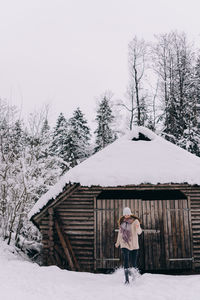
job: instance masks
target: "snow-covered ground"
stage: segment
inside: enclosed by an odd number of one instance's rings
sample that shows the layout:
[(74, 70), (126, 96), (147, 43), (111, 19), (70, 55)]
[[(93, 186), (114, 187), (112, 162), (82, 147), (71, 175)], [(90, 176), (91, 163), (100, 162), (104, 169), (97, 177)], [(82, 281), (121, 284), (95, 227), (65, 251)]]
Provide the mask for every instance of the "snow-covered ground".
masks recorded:
[(27, 260), (21, 255), (14, 253), (14, 248), (6, 246), (4, 242), (0, 242), (0, 299), (5, 300), (84, 300), (116, 299), (136, 300), (160, 300), (164, 299), (175, 300), (187, 300), (192, 299), (196, 300), (200, 299), (200, 275), (180, 276), (172, 276), (148, 274), (141, 275), (133, 282), (128, 286), (123, 285), (124, 278), (122, 269), (117, 270), (114, 274), (107, 275), (76, 272), (62, 270), (55, 266), (47, 267), (42, 267)]

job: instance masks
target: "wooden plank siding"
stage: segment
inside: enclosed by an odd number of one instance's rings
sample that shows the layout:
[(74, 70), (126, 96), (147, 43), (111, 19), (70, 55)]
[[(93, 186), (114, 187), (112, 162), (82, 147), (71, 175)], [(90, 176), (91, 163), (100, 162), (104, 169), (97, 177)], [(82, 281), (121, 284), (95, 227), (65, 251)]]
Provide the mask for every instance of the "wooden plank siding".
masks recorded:
[(166, 260), (166, 266), (168, 270), (179, 269), (192, 269), (193, 253), (191, 242), (191, 233), (189, 221), (190, 219), (189, 214), (190, 216), (190, 211), (188, 205), (188, 199), (170, 200), (166, 201), (167, 207), (166, 206), (167, 226), (167, 232), (168, 244), (169, 248), (166, 247), (165, 252), (169, 254)]
[(193, 247), (194, 267), (195, 268), (197, 269), (200, 268), (200, 189), (196, 189), (194, 190), (193, 190), (189, 197), (190, 197), (191, 213), (192, 234), (193, 239), (193, 241), (192, 239)]
[[(193, 265), (194, 270), (200, 268), (200, 186), (191, 186), (187, 184), (161, 184), (157, 185), (145, 184), (144, 185), (115, 187), (79, 187), (67, 198), (60, 196), (59, 203), (56, 204), (55, 212), (58, 213), (62, 221), (64, 231), (68, 236), (76, 257), (80, 265), (81, 270), (86, 271), (93, 271), (103, 266), (107, 268), (113, 267), (111, 261), (105, 261), (99, 265), (99, 257), (102, 257), (102, 252), (105, 251), (106, 256), (110, 256), (117, 260), (120, 256), (119, 250), (114, 248), (114, 244), (110, 246), (108, 245), (111, 241), (106, 241), (106, 237), (110, 235), (113, 241), (116, 241), (117, 231), (117, 221), (122, 211), (123, 206), (129, 206), (133, 205), (129, 199), (113, 199), (107, 202), (105, 198), (96, 200), (101, 191), (109, 190), (113, 191), (120, 190), (178, 190), (184, 193), (188, 199), (187, 204), (183, 201), (178, 203), (167, 201), (165, 205), (162, 199), (146, 202), (142, 209), (141, 200), (136, 203), (134, 209), (136, 214), (140, 217), (141, 211), (145, 207), (146, 211), (151, 211), (151, 216), (147, 215), (143, 225), (147, 232), (144, 233), (146, 241), (153, 247), (154, 251), (158, 256), (164, 253), (170, 260), (170, 255), (180, 256), (183, 252), (186, 258), (189, 255), (194, 258)], [(49, 250), (49, 216), (47, 211), (36, 220), (42, 234), (44, 264), (49, 264), (48, 260)], [(170, 226), (177, 228), (180, 235), (176, 235), (171, 230), (173, 243), (181, 245), (181, 248), (174, 251), (171, 247), (171, 241), (165, 230), (159, 233), (160, 220), (166, 221), (168, 227), (166, 230), (170, 231)], [(62, 248), (54, 230), (54, 242), (57, 259), (57, 264), (62, 267), (68, 267), (64, 262), (64, 256)], [(150, 262), (148, 268), (151, 269), (153, 264), (157, 268), (173, 268), (174, 262), (165, 265), (159, 260), (155, 261), (147, 246), (146, 252), (149, 255), (143, 259)], [(190, 245), (184, 241), (186, 240), (184, 233), (186, 229), (190, 233), (191, 241)], [(176, 261), (176, 266), (181, 267), (181, 262)], [(169, 254), (166, 254), (166, 247), (169, 247)], [(147, 228), (156, 230), (148, 232)], [(161, 213), (164, 208), (166, 214)], [(144, 262), (141, 259), (141, 266)], [(164, 239), (166, 244), (164, 249)], [(97, 208), (96, 201), (99, 203)]]
[[(133, 213), (138, 215), (142, 221), (143, 231), (143, 240), (140, 241), (140, 268), (144, 269), (147, 271), (159, 270), (163, 271), (167, 268), (168, 270), (177, 269), (191, 269), (192, 258), (192, 254), (189, 225), (189, 218), (188, 199), (162, 200), (120, 199), (98, 199), (97, 202), (97, 251), (96, 255), (97, 263), (97, 269), (110, 269), (115, 268), (122, 263), (119, 250), (115, 250), (114, 243), (116, 239), (113, 234), (117, 227), (117, 221), (121, 214), (123, 207), (128, 206), (130, 207)], [(114, 226), (112, 225), (111, 220), (114, 220)], [(115, 204), (115, 209), (113, 208), (113, 204)], [(113, 217), (117, 214), (117, 218)], [(115, 252), (117, 252), (117, 256), (115, 256)]]
[[(145, 270), (164, 269), (163, 262), (164, 261), (159, 259), (164, 256), (165, 252), (161, 252), (161, 245), (162, 247), (161, 238), (163, 231), (161, 234), (161, 229), (158, 211), (158, 201), (156, 200), (151, 201), (147, 200), (146, 200), (142, 202), (142, 216), (141, 216), (143, 224), (142, 225), (144, 233), (142, 234), (144, 235), (143, 240), (143, 245), (140, 245), (141, 248), (140, 253), (141, 251), (141, 256), (144, 258), (143, 267)], [(162, 213), (162, 210), (159, 211)]]
[[(62, 226), (65, 233), (68, 237), (70, 241), (72, 248), (80, 266), (81, 270), (88, 271), (94, 271), (94, 197), (100, 192), (96, 190), (92, 191), (87, 188), (80, 188), (71, 195), (67, 199), (63, 199), (56, 208), (54, 213), (58, 215), (62, 222)], [(49, 255), (48, 248), (48, 215), (41, 217), (39, 225), (43, 237), (44, 253), (44, 261), (48, 263), (48, 259), (45, 257)], [(57, 247), (61, 250), (62, 256), (61, 260), (64, 260), (64, 257), (61, 244), (56, 233), (55, 232), (54, 238), (54, 242)], [(68, 267), (65, 263), (59, 267)]]
[(112, 269), (120, 266), (121, 256), (120, 250), (115, 248), (115, 242), (117, 238), (118, 230), (118, 221), (122, 213), (123, 207), (128, 206), (140, 217), (142, 214), (140, 210), (141, 208), (141, 199), (132, 200), (134, 199), (98, 199), (96, 202), (96, 253), (95, 258), (96, 256), (96, 269)]

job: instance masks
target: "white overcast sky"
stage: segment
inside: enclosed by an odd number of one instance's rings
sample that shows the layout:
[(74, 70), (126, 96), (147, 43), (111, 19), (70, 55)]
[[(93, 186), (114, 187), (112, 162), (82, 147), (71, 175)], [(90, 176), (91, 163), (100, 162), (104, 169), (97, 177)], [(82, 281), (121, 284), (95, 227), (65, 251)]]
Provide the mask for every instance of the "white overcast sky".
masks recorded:
[(61, 111), (68, 117), (76, 107), (80, 107), (90, 121), (95, 116), (96, 98), (106, 90), (111, 90), (117, 98), (123, 97), (126, 89), (128, 77), (127, 64), (127, 44), (135, 35), (148, 41), (153, 39), (154, 34), (168, 32), (172, 30), (185, 31), (191, 39), (197, 41), (197, 47), (200, 40), (200, 0), (85, 0), (0, 0), (0, 97), (8, 100), (10, 104), (15, 104), (20, 107), (25, 115), (46, 103), (50, 103), (50, 119), (53, 123)]

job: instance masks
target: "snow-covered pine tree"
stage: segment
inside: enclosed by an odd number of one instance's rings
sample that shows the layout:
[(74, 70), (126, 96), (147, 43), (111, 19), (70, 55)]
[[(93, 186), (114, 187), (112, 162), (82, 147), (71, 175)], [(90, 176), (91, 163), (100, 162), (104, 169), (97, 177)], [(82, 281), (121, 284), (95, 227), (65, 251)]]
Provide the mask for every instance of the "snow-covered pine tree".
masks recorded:
[(97, 128), (94, 133), (95, 133), (96, 137), (96, 146), (94, 150), (94, 152), (96, 152), (102, 149), (106, 146), (114, 141), (117, 137), (116, 133), (115, 132), (112, 128), (112, 124), (114, 120), (114, 116), (113, 116), (111, 107), (110, 106), (110, 100), (108, 96), (104, 95), (102, 100), (100, 101), (95, 120), (96, 120), (97, 124)]
[(50, 154), (50, 149), (49, 145), (51, 141), (52, 137), (52, 134), (50, 130), (50, 126), (49, 126), (47, 118), (44, 121), (44, 122), (41, 129), (41, 144), (44, 146), (42, 150), (42, 154), (40, 154), (44, 157), (48, 157)]
[(79, 107), (74, 111), (74, 112), (72, 117), (69, 120), (69, 129), (68, 133), (71, 139), (71, 146), (70, 144), (71, 149), (70, 150), (73, 154), (74, 159), (74, 163), (73, 164), (75, 165), (79, 163), (88, 157), (89, 157), (90, 153), (90, 144), (89, 142), (91, 138), (90, 129), (88, 126), (88, 123), (82, 112)]
[(57, 120), (56, 125), (53, 131), (53, 135), (51, 144), (50, 148), (50, 152), (52, 156), (57, 156), (60, 160), (59, 164), (63, 171), (63, 173), (68, 170), (69, 170), (70, 166), (70, 161), (74, 159), (69, 154), (69, 149), (71, 141), (70, 137), (68, 133), (69, 130), (67, 121), (63, 114), (64, 113), (60, 113)]
[(63, 145), (63, 136), (66, 130), (66, 123), (67, 123), (66, 119), (63, 114), (64, 113), (60, 113), (57, 119), (55, 129), (54, 127), (53, 134), (53, 138), (50, 149), (52, 155), (56, 155), (57, 154), (59, 156), (61, 150)]
[(9, 135), (9, 142), (12, 146), (12, 150), (11, 148), (10, 150), (15, 158), (20, 158), (25, 148), (25, 142), (26, 144), (25, 137), (23, 130), (23, 124), (21, 120), (17, 120), (13, 126), (13, 127)]

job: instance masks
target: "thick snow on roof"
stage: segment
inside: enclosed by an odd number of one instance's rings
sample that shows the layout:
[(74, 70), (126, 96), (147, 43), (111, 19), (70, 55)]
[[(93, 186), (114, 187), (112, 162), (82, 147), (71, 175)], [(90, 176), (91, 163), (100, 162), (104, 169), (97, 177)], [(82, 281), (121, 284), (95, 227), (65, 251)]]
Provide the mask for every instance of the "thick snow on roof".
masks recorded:
[[(162, 183), (177, 183), (200, 184), (200, 158), (158, 136), (148, 129), (143, 127), (135, 127), (134, 130), (130, 131), (122, 137), (106, 147), (66, 173), (57, 184), (50, 189), (47, 193), (40, 198), (29, 214), (30, 217), (37, 213), (51, 199), (56, 197), (62, 191), (67, 182), (74, 182), (79, 183), (83, 186), (99, 185), (104, 187), (109, 186), (136, 185), (144, 183), (149, 183), (153, 184)], [(149, 139), (149, 141), (138, 139), (141, 134)]]

